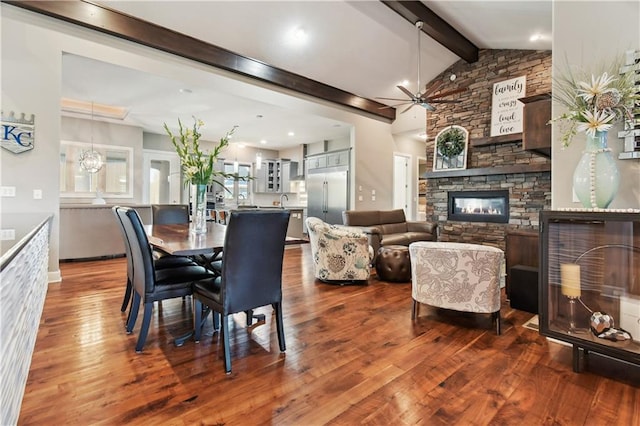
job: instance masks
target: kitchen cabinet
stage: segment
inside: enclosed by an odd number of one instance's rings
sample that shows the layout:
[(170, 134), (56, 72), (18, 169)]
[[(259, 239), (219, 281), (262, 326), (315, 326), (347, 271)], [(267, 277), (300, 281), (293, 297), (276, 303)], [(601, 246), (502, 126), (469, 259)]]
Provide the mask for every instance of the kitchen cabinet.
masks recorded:
[(573, 346), (573, 367), (576, 372), (580, 371), (590, 352), (640, 365), (640, 214), (631, 212), (590, 212), (542, 211), (540, 215), (541, 262), (540, 273), (540, 334), (569, 343)]
[(276, 160), (262, 160), (260, 169), (254, 167), (255, 171), (254, 192), (259, 193), (283, 193), (290, 192), (289, 189), (293, 163), (289, 160), (283, 159), (278, 159)]
[(524, 150), (533, 151), (548, 158), (551, 158), (551, 127), (548, 123), (551, 118), (551, 95), (547, 93), (536, 95), (518, 99), (524, 103), (523, 114), (523, 122), (522, 145)]

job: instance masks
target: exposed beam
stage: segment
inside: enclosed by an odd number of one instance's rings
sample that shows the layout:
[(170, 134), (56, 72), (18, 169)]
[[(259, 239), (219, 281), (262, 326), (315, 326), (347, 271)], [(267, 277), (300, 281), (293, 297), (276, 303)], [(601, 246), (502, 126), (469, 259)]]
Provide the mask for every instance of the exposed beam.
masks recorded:
[(478, 61), (479, 49), (474, 44), (420, 1), (397, 1), (379, 0), (414, 25), (418, 20), (423, 22), (422, 31), (468, 63), (472, 63)]
[(352, 94), (343, 90), (235, 53), (220, 47), (166, 28), (122, 13), (101, 5), (82, 0), (68, 1), (4, 1), (2, 2), (15, 6), (137, 43), (248, 77), (300, 93), (365, 112), (384, 119), (395, 120), (396, 110), (388, 107), (384, 104)]

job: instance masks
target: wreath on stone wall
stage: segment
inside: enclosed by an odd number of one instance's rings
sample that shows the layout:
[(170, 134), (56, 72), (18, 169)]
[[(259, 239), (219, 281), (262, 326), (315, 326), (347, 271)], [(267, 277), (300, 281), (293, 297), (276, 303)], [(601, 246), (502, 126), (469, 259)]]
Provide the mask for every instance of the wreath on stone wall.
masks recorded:
[(443, 157), (450, 158), (456, 157), (464, 151), (465, 147), (465, 134), (458, 128), (453, 127), (439, 134), (436, 142), (438, 151)]

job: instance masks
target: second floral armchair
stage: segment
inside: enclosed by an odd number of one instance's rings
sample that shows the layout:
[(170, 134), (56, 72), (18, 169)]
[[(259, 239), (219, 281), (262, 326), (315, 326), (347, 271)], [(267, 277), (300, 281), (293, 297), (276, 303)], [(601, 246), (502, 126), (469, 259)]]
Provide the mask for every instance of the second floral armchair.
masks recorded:
[(315, 277), (320, 280), (331, 282), (347, 282), (368, 280), (374, 255), (373, 250), (369, 243), (367, 235), (357, 228), (330, 225), (315, 217), (308, 217), (306, 221), (312, 252)]

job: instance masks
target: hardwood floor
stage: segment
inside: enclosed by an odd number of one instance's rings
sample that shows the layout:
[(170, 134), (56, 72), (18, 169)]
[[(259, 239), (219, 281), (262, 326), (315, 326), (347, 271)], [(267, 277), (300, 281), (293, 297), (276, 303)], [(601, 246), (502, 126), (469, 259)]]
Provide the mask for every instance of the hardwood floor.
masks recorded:
[(309, 245), (287, 248), (283, 275), (286, 354), (279, 353), (271, 307), (262, 309), (267, 315), (266, 323), (246, 328), (244, 315), (236, 315), (230, 328), (233, 374), (225, 375), (220, 345), (208, 322), (208, 333), (199, 344), (190, 341), (176, 348), (171, 341), (191, 328), (191, 298), (166, 301), (157, 306), (143, 354), (136, 354), (134, 348), (141, 317), (132, 335), (124, 334), (125, 314), (120, 312), (126, 274), (126, 259), (61, 264), (63, 282), (49, 287), (20, 416), (19, 424), (110, 424), (321, 425), (381, 424), (514, 425), (640, 425), (640, 374), (635, 367), (592, 356), (589, 372), (572, 373), (570, 348), (545, 340), (537, 332), (521, 327), (532, 315), (503, 305), (503, 334), (497, 337), (488, 315), (473, 315), (422, 307), (418, 321), (411, 322), (411, 285), (385, 283), (372, 276), (367, 286), (335, 286), (313, 280)]

